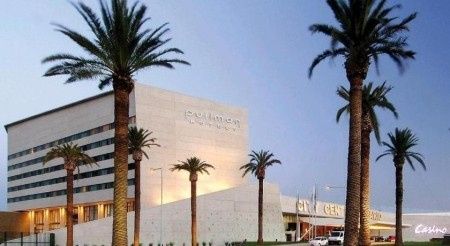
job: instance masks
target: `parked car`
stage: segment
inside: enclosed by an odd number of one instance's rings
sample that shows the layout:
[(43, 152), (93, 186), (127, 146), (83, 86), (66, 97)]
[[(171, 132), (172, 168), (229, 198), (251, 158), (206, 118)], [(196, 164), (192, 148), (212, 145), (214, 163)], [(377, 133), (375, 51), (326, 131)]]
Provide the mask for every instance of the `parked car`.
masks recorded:
[(325, 237), (315, 237), (315, 238), (310, 240), (309, 243), (310, 246), (319, 246), (328, 245), (328, 239)]
[(342, 245), (344, 240), (344, 231), (332, 231), (329, 238), (328, 239), (328, 245)]
[(382, 236), (373, 236), (369, 239), (371, 239), (371, 241), (378, 242), (384, 242), (385, 240), (386, 239)]
[(396, 240), (395, 236), (391, 236), (393, 235), (389, 236), (386, 238), (387, 243), (388, 242), (395, 242), (395, 238)]

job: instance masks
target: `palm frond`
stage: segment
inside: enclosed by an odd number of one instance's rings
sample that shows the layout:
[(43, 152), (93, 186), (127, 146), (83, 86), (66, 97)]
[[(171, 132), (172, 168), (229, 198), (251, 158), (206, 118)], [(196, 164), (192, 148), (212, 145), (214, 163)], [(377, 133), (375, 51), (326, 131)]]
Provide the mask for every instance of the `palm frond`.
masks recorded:
[(257, 152), (253, 149), (249, 155), (250, 159), (249, 163), (242, 165), (239, 169), (244, 171), (242, 177), (246, 176), (249, 173), (254, 174), (257, 178), (260, 173), (258, 172), (265, 172), (266, 168), (275, 164), (282, 164), (279, 160), (274, 158), (274, 154), (267, 151), (261, 150)]
[(157, 139), (156, 138), (152, 138), (150, 137), (153, 132), (151, 132), (145, 129), (136, 127), (137, 126), (131, 126), (133, 127), (129, 127), (128, 134), (129, 150), (131, 153), (135, 151), (140, 151), (148, 160), (148, 155), (144, 149), (147, 148), (151, 148), (152, 146), (161, 147), (158, 143), (156, 143)]
[[(362, 101), (363, 113), (363, 117), (366, 117), (366, 113), (370, 121), (371, 126), (373, 130), (378, 143), (381, 144), (381, 141), (378, 118), (376, 112), (376, 108), (386, 109), (392, 112), (396, 118), (398, 118), (398, 114), (394, 105), (388, 100), (387, 94), (392, 90), (392, 86), (387, 86), (385, 81), (380, 86), (373, 87), (373, 82), (369, 82), (363, 86)], [(336, 120), (338, 122), (343, 112), (349, 113), (349, 106), (350, 94), (349, 90), (342, 86), (337, 89), (337, 95), (343, 99), (347, 102), (344, 106), (337, 111)]]
[[(415, 59), (415, 52), (408, 49), (408, 43), (405, 33), (409, 31), (409, 24), (416, 18), (417, 13), (410, 14), (405, 18), (392, 17), (393, 11), (399, 8), (401, 5), (386, 6), (386, 0), (365, 0), (361, 1), (347, 0), (327, 0), (328, 5), (332, 11), (336, 20), (340, 24), (336, 26), (320, 23), (311, 25), (309, 29), (312, 33), (322, 33), (330, 39), (330, 48), (319, 55), (314, 59), (309, 69), (308, 77), (311, 77), (313, 69), (326, 58), (334, 58), (337, 56), (341, 56), (357, 66), (368, 66), (373, 60), (378, 74), (379, 72), (379, 56), (384, 55), (390, 57), (394, 62), (402, 73), (405, 68), (405, 61), (411, 59)], [(340, 52), (333, 53), (336, 50), (340, 50)]]
[(413, 164), (413, 160), (416, 160), (426, 171), (426, 166), (424, 160), (423, 162), (423, 157), (420, 153), (411, 151), (411, 148), (418, 144), (418, 138), (413, 134), (411, 130), (407, 128), (403, 129), (396, 128), (394, 133), (387, 133), (391, 143), (383, 142), (383, 145), (387, 146), (388, 148), (384, 153), (377, 158), (377, 160), (383, 156), (391, 155), (395, 161), (400, 162), (401, 165), (406, 160), (413, 170), (416, 170)]
[(215, 169), (214, 165), (207, 163), (199, 158), (197, 157), (193, 157), (189, 158), (184, 161), (180, 161), (176, 164), (172, 164), (172, 167), (169, 169), (172, 171), (185, 171), (191, 174), (195, 174), (199, 173), (201, 174), (205, 173), (209, 175), (209, 169)]
[[(49, 56), (41, 62), (54, 64), (45, 72), (44, 76), (68, 75), (67, 83), (89, 79), (99, 79), (98, 87), (102, 89), (112, 83), (132, 83), (134, 74), (140, 70), (152, 67), (163, 67), (173, 69), (175, 64), (190, 65), (187, 61), (177, 58), (177, 56), (184, 53), (178, 48), (164, 48), (171, 39), (163, 38), (168, 31), (167, 24), (162, 25), (153, 30), (147, 27), (148, 22), (151, 18), (147, 17), (147, 7), (137, 2), (128, 7), (127, 1), (117, 0), (112, 0), (110, 5), (100, 0), (100, 10), (98, 15), (84, 2), (72, 3), (75, 9), (81, 16), (92, 34), (92, 38), (60, 24), (55, 24), (56, 30), (74, 42), (85, 51), (86, 56), (80, 57), (67, 54), (58, 54)], [(174, 57), (166, 57), (172, 55)]]

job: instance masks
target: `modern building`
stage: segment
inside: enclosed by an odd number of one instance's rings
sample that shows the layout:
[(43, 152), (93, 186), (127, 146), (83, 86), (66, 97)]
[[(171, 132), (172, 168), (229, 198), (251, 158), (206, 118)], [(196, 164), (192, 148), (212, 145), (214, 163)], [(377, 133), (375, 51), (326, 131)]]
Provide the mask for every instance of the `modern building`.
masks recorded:
[[(80, 173), (76, 174), (75, 191), (76, 214), (78, 222), (84, 222), (110, 216), (112, 212), (113, 158), (113, 137), (114, 133), (113, 114), (113, 92), (108, 92), (58, 108), (6, 125), (8, 136), (8, 191), (7, 202), (9, 211), (31, 211), (35, 222), (34, 230), (55, 229), (64, 224), (62, 207), (66, 204), (65, 191), (65, 172), (62, 159), (52, 161), (44, 166), (42, 162), (46, 152), (56, 145), (73, 141), (97, 161), (98, 166), (80, 168)], [(142, 186), (142, 208), (160, 205), (160, 173), (150, 171), (151, 168), (163, 167), (164, 193), (165, 193), (163, 204), (186, 198), (190, 195), (187, 176), (183, 173), (174, 173), (167, 171), (170, 165), (192, 156), (197, 156), (215, 165), (216, 169), (210, 176), (201, 177), (198, 188), (199, 195), (237, 186), (246, 182), (236, 170), (245, 162), (248, 151), (248, 143), (247, 114), (245, 110), (138, 84), (131, 95), (130, 110), (130, 124), (151, 130), (161, 147), (150, 150), (150, 160), (143, 159)], [(133, 209), (134, 183), (133, 161), (130, 157), (129, 172), (129, 209)]]
[[(190, 187), (187, 174), (169, 171), (170, 165), (195, 155), (214, 165), (216, 169), (209, 175), (200, 175), (198, 185), (198, 195), (199, 241), (220, 244), (228, 241), (255, 240), (257, 220), (257, 186), (248, 182), (247, 178), (242, 178), (239, 167), (248, 161), (248, 123), (247, 110), (148, 86), (137, 84), (130, 97), (130, 124), (150, 130), (161, 146), (149, 149), (149, 159), (142, 160), (142, 215), (141, 238), (144, 245), (174, 242), (179, 245), (189, 242), (189, 207)], [(61, 245), (65, 242), (65, 206), (66, 198), (65, 171), (61, 160), (54, 160), (43, 166), (43, 157), (53, 146), (73, 141), (97, 161), (98, 166), (82, 167), (76, 175), (75, 188), (75, 243), (79, 245), (94, 245), (110, 244), (112, 223), (114, 125), (113, 120), (113, 95), (111, 91), (101, 94), (5, 125), (8, 135), (8, 192), (7, 199), (9, 211), (26, 213), (28, 218), (27, 224), (31, 233), (49, 231), (55, 232), (57, 243)], [(282, 241), (327, 234), (333, 228), (343, 226), (344, 210), (343, 205), (318, 201), (314, 207), (311, 200), (283, 196), (275, 184), (265, 184), (264, 203), (264, 234), (267, 241)], [(450, 227), (450, 214), (428, 216), (405, 215), (405, 235), (419, 224), (419, 233), (412, 232), (411, 239), (439, 236)], [(393, 235), (394, 214), (372, 210), (372, 235)], [(128, 180), (129, 239), (131, 243), (134, 203), (134, 166), (130, 155)], [(439, 223), (431, 225), (436, 218), (441, 218)], [(297, 237), (295, 231), (297, 223), (299, 228)]]

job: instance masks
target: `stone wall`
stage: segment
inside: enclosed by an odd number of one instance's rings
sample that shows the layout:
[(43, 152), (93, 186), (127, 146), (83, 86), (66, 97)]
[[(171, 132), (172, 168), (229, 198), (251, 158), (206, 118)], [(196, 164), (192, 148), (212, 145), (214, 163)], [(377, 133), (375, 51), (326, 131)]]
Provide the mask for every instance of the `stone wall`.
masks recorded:
[[(225, 242), (248, 240), (249, 241), (257, 241), (257, 202), (258, 188), (256, 184), (249, 184), (234, 188), (207, 194), (198, 197), (198, 240), (200, 244), (204, 242), (216, 245), (225, 245)], [(176, 245), (190, 245), (190, 199), (185, 199), (163, 205), (163, 241), (167, 243), (172, 242)], [(277, 185), (265, 184), (264, 205), (264, 240), (269, 241), (285, 241), (284, 228), (280, 200), (280, 193)], [(111, 245), (112, 217), (103, 219), (76, 225), (74, 231), (75, 245)], [(152, 242), (155, 246), (160, 242), (161, 206), (143, 209), (141, 216), (141, 241), (145, 246)], [(65, 229), (54, 230), (57, 245), (64, 245), (66, 234)], [(133, 232), (133, 212), (129, 212), (128, 217), (128, 240), (131, 245)]]

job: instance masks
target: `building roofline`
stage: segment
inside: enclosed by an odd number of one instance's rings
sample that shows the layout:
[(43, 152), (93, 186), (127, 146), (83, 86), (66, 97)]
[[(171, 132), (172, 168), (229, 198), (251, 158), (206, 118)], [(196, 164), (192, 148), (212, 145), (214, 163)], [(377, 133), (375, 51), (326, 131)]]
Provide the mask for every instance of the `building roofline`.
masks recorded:
[(423, 213), (405, 213), (402, 215), (413, 216), (450, 216), (450, 212), (427, 212)]
[(90, 101), (113, 94), (113, 91), (107, 91), (94, 96), (90, 97), (64, 105), (64, 106), (59, 107), (34, 115), (11, 123), (4, 125), (5, 130), (8, 131), (8, 128), (15, 125), (34, 119), (45, 115), (60, 111), (80, 104)]

